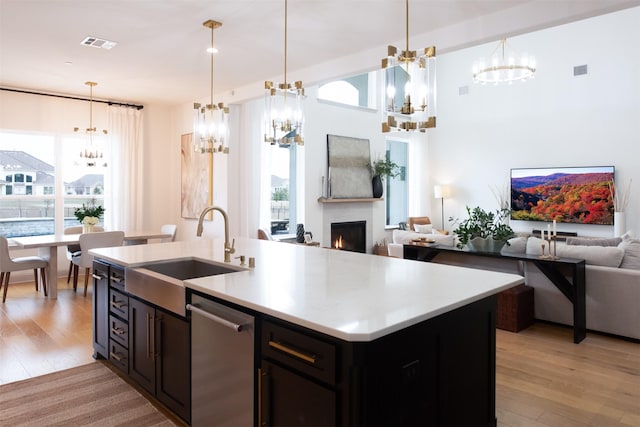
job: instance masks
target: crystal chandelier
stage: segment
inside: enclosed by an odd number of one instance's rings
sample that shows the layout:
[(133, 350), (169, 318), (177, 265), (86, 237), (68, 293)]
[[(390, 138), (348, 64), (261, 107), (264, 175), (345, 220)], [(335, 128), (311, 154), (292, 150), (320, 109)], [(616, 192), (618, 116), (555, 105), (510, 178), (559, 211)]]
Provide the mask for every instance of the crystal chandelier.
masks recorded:
[(213, 153), (217, 152), (228, 153), (230, 149), (224, 144), (228, 140), (229, 134), (228, 117), (229, 109), (222, 103), (215, 104), (213, 99), (214, 89), (214, 54), (216, 50), (214, 47), (214, 29), (222, 26), (222, 23), (212, 20), (207, 20), (202, 25), (211, 29), (211, 45), (207, 50), (210, 54), (210, 103), (203, 106), (199, 103), (194, 103), (193, 144), (195, 152), (204, 153)]
[(406, 0), (406, 49), (398, 54), (395, 46), (388, 46), (387, 57), (382, 60), (383, 86), (383, 102), (382, 107), (383, 115), (382, 132), (401, 131), (414, 131), (425, 132), (427, 128), (432, 128), (436, 126), (436, 116), (435, 112), (436, 104), (436, 62), (436, 46), (427, 47), (419, 55), (414, 51), (409, 51), (409, 13), (408, 0)]
[(304, 121), (303, 109), (304, 95), (304, 89), (301, 81), (297, 81), (292, 85), (287, 82), (287, 0), (285, 0), (284, 27), (284, 82), (277, 85), (270, 81), (265, 81), (265, 133), (264, 140), (272, 144), (287, 145), (294, 143), (300, 145), (304, 145), (303, 127)]
[[(85, 145), (80, 152), (80, 157), (86, 166), (92, 167), (97, 166), (98, 162), (102, 159), (104, 155), (100, 147), (96, 128), (93, 124), (92, 118), (93, 114), (93, 87), (97, 85), (97, 82), (88, 81), (84, 84), (90, 87), (89, 111), (89, 127), (85, 130), (87, 137)], [(109, 132), (104, 129), (100, 132), (105, 135)], [(79, 132), (80, 128), (75, 126), (74, 132)], [(101, 166), (107, 166), (107, 162), (103, 162)]]
[(491, 55), (488, 63), (483, 59), (476, 62), (473, 67), (473, 76), (474, 82), (483, 84), (492, 83), (496, 85), (505, 83), (510, 84), (516, 81), (525, 81), (534, 77), (535, 71), (535, 58), (525, 55), (518, 57), (508, 44), (505, 39), (501, 39), (498, 45)]

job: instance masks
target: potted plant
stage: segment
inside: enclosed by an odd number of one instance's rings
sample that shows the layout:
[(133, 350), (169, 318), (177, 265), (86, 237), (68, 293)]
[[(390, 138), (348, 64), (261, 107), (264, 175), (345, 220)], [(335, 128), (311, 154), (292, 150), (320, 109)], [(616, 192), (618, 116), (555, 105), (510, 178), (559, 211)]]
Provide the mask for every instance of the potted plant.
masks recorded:
[(382, 179), (387, 176), (393, 178), (400, 174), (400, 167), (396, 163), (385, 157), (384, 159), (379, 159), (373, 162), (371, 166), (373, 196), (377, 198), (381, 197), (383, 192)]
[(91, 199), (87, 204), (83, 203), (81, 207), (74, 210), (74, 215), (79, 222), (83, 225), (83, 232), (91, 232), (94, 226), (98, 224), (105, 210), (101, 205), (96, 205), (95, 199)]
[(466, 207), (468, 218), (462, 221), (450, 217), (450, 221), (457, 227), (454, 231), (458, 238), (457, 248), (463, 248), (466, 244), (472, 250), (483, 252), (499, 252), (504, 244), (508, 244), (508, 240), (516, 235), (513, 230), (505, 221), (510, 214), (510, 210), (506, 208), (499, 209), (494, 212), (488, 212), (479, 207), (472, 208)]

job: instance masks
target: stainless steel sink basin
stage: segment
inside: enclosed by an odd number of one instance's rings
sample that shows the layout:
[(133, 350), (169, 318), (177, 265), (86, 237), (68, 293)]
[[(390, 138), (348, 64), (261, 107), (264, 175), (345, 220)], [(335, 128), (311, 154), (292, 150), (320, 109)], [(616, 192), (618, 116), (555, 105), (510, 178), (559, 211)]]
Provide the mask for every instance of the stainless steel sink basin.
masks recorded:
[(211, 263), (196, 259), (187, 259), (183, 260), (178, 260), (161, 262), (145, 265), (143, 268), (180, 280), (184, 280), (241, 271), (241, 269), (223, 265)]
[(242, 267), (234, 266), (192, 258), (154, 262), (138, 267), (125, 269), (125, 290), (131, 294), (182, 316), (185, 315), (186, 294), (183, 281), (189, 279), (245, 271)]

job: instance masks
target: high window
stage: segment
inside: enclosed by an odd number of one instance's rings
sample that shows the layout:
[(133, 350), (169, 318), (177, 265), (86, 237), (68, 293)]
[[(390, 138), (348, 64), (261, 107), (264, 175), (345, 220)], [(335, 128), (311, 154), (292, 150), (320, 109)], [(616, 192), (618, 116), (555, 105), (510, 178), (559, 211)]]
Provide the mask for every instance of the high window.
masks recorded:
[(318, 99), (337, 103), (352, 106), (368, 108), (376, 108), (375, 95), (376, 97), (376, 72), (370, 72), (364, 74), (328, 82), (321, 85), (318, 90)]
[(0, 179), (0, 235), (8, 237), (48, 234), (62, 232), (64, 228), (79, 224), (74, 215), (75, 209), (91, 201), (104, 206), (105, 177), (109, 169), (101, 166), (89, 168), (80, 162), (79, 154), (84, 140), (77, 136), (54, 135), (0, 131), (0, 176), (6, 179)]

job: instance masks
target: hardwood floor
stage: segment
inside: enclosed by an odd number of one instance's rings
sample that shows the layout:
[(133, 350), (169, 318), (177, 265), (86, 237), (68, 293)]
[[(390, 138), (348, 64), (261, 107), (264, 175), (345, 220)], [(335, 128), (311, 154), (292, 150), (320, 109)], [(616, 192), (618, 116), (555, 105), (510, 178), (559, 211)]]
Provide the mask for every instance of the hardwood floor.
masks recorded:
[(47, 299), (40, 293), (36, 293), (33, 282), (9, 285), (6, 302), (0, 305), (0, 384), (11, 382), (77, 366), (93, 361), (92, 354), (92, 334), (91, 321), (92, 317), (91, 286), (86, 299), (80, 286), (76, 294), (71, 286), (66, 284), (66, 279), (58, 281), (58, 300)]
[[(572, 344), (572, 329), (544, 323), (538, 323), (516, 334), (497, 329), (497, 342), (496, 413), (499, 427), (572, 426), (640, 426), (640, 344), (592, 333), (580, 344)], [(75, 294), (65, 280), (59, 280), (58, 300), (49, 300), (36, 293), (32, 283), (10, 285), (6, 303), (0, 306), (0, 384), (31, 377), (92, 362), (91, 311), (91, 286), (85, 299), (80, 290)]]

